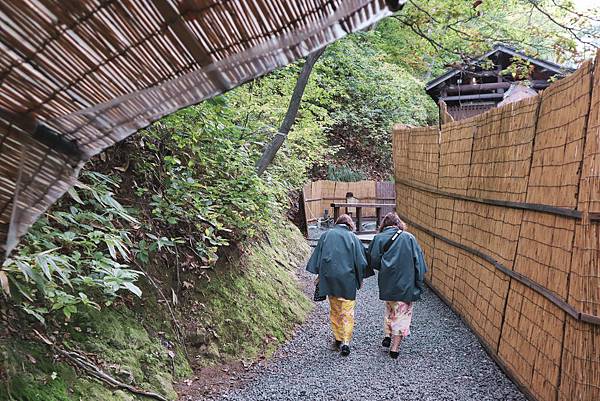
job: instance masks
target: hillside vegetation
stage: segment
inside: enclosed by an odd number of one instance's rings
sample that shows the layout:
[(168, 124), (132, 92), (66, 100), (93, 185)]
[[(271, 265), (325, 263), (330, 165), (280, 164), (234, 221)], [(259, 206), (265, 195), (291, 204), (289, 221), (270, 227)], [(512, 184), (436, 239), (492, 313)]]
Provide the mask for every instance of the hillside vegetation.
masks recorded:
[[(496, 42), (519, 43), (530, 36), (531, 22), (520, 17), (533, 6), (525, 1), (487, 1), (476, 7), (470, 1), (414, 1), (395, 17), (382, 21), (371, 31), (357, 33), (329, 46), (314, 68), (296, 120), (274, 162), (260, 178), (255, 172), (255, 163), (282, 120), (303, 61), (289, 65), (213, 99), (170, 115), (90, 161), (77, 185), (33, 226), (19, 247), (1, 267), (0, 276), (3, 292), (0, 310), (0, 399), (25, 401), (110, 400), (146, 399), (130, 391), (109, 386), (98, 378), (100, 370), (127, 386), (161, 394), (167, 399), (176, 399), (173, 383), (191, 376), (195, 369), (224, 362), (268, 356), (306, 317), (311, 304), (300, 290), (295, 273), (310, 252), (299, 230), (288, 221), (298, 218), (298, 194), (305, 182), (319, 177), (339, 180), (390, 179), (392, 173), (390, 128), (393, 124), (424, 125), (437, 123), (437, 107), (422, 90), (425, 81), (465, 55), (483, 52)], [(526, 41), (527, 50), (556, 59), (579, 52), (577, 45), (547, 20), (535, 26), (535, 38)], [(538, 12), (532, 19), (542, 21)]]

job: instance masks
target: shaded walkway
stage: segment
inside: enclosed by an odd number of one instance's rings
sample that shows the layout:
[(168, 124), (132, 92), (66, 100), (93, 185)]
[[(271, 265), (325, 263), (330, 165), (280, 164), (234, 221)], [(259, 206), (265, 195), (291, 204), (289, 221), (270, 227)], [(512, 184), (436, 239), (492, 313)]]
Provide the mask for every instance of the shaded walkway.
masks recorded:
[(309, 321), (300, 328), (295, 338), (284, 346), (267, 366), (256, 368), (257, 376), (240, 389), (233, 390), (222, 396), (222, 400), (383, 400), (421, 401), (430, 400), (484, 401), (489, 400), (521, 401), (526, 399), (488, 356), (470, 331), (450, 309), (430, 291), (425, 292), (423, 301), (416, 306), (411, 336), (403, 342), (399, 359), (394, 361), (385, 353), (380, 345), (381, 337), (382, 304), (378, 299), (376, 278), (370, 278), (358, 295), (357, 320), (351, 355), (347, 358), (340, 357), (337, 353), (328, 349), (328, 341), (331, 337), (328, 318), (328, 302), (319, 303)]

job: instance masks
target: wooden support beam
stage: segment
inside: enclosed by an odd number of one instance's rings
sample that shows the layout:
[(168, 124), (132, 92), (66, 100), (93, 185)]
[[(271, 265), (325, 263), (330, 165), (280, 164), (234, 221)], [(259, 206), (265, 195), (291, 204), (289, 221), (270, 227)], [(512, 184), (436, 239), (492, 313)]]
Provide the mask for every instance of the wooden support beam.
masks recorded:
[(333, 208), (348, 207), (359, 207), (368, 208), (395, 207), (395, 204), (385, 203), (332, 203), (329, 205)]
[(448, 93), (449, 94), (464, 93), (482, 91), (501, 89), (506, 89), (510, 88), (511, 84), (510, 82), (499, 82), (495, 83), (474, 84), (454, 85), (449, 85), (447, 89)]
[[(446, 89), (448, 94), (454, 95), (458, 93), (464, 94), (472, 92), (476, 92), (492, 90), (498, 90), (498, 93), (504, 93), (500, 91), (508, 88), (516, 82), (498, 82), (494, 83), (473, 84), (453, 85), (449, 85)], [(549, 84), (547, 81), (539, 80), (531, 81), (530, 80), (532, 89), (543, 89), (549, 86)]]
[(486, 94), (463, 95), (459, 96), (448, 96), (440, 99), (446, 102), (451, 101), (479, 100), (502, 99), (505, 95), (501, 93), (488, 93)]

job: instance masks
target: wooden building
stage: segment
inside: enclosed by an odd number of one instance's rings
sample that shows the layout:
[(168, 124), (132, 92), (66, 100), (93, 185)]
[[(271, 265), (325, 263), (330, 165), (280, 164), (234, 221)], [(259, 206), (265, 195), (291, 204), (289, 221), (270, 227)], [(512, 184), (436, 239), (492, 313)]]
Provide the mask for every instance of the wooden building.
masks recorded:
[(555, 63), (528, 56), (506, 45), (497, 44), (489, 52), (469, 63), (458, 64), (444, 74), (428, 82), (426, 86), (427, 93), (439, 104), (442, 115), (449, 115), (455, 120), (461, 120), (481, 113), (498, 105), (504, 98), (511, 86), (519, 82), (536, 91), (544, 90), (552, 80), (561, 78), (574, 70)]

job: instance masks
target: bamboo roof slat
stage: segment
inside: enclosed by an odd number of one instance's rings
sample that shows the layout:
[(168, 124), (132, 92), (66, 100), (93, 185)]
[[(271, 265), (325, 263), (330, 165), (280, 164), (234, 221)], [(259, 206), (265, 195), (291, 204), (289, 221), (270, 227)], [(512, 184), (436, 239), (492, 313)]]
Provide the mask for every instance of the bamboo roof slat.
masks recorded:
[[(0, 3), (0, 185), (0, 250), (9, 251), (37, 218), (69, 188), (85, 160), (160, 118), (181, 108), (214, 96), (302, 57), (354, 31), (363, 29), (400, 8), (406, 0), (86, 0), (62, 2), (54, 0), (7, 0)], [(72, 147), (77, 148), (77, 157), (59, 151)], [(46, 143), (35, 140), (41, 129), (46, 135)]]

